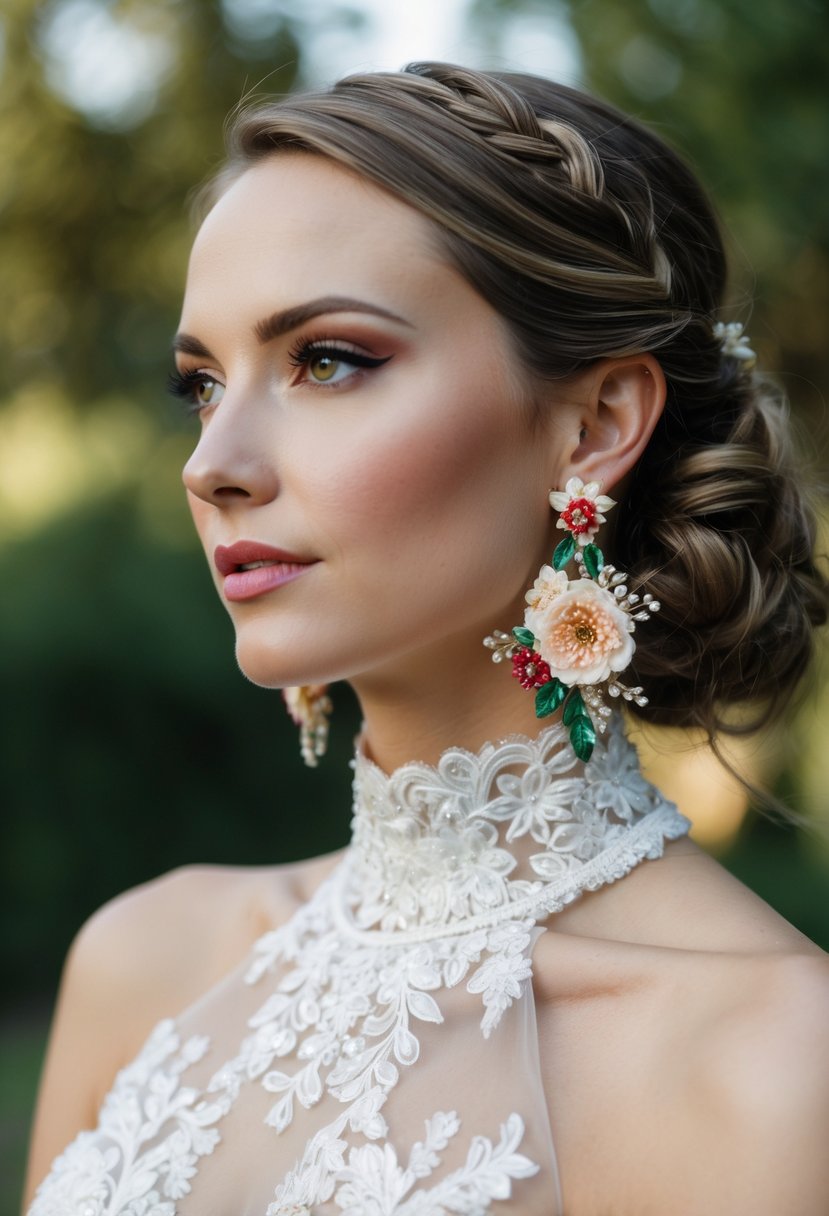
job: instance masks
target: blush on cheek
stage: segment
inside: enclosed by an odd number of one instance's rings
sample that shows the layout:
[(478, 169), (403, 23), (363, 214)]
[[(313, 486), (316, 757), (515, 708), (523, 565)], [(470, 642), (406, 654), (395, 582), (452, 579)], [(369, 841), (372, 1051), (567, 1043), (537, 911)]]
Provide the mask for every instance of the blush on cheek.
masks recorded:
[(468, 384), (458, 387), (453, 398), (445, 384), (432, 386), (431, 399), (421, 397), (408, 411), (400, 401), (401, 416), (362, 435), (345, 470), (341, 461), (320, 479), (327, 502), (321, 503), (320, 518), (337, 519), (336, 543), (346, 560), (344, 574), (356, 592), (358, 584), (372, 588), (371, 613), (375, 628), (387, 629), (390, 622), (407, 617), (415, 630), (421, 625), (448, 631), (468, 617), (477, 619), (500, 610), (522, 592), (537, 551), (539, 512), (547, 513), (543, 501), (538, 512), (530, 509), (526, 485), (516, 485), (516, 471), (525, 455), (505, 437), (503, 396), (495, 385), (488, 397), (483, 379), (471, 395)]

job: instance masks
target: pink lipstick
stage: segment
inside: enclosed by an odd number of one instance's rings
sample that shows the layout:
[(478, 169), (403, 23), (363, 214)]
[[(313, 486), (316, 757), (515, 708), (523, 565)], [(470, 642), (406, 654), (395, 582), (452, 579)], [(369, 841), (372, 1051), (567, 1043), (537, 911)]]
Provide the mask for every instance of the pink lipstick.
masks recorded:
[(219, 574), (223, 576), (223, 590), (226, 600), (237, 602), (253, 599), (295, 579), (315, 564), (318, 559), (307, 559), (280, 549), (259, 542), (243, 540), (228, 547), (218, 545), (214, 552), (214, 561)]

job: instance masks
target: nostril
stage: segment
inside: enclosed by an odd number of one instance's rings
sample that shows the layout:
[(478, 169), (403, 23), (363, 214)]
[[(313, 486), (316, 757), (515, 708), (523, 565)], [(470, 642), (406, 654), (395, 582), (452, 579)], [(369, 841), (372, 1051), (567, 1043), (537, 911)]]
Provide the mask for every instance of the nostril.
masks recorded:
[(278, 479), (270, 461), (255, 460), (247, 453), (223, 442), (226, 438), (221, 431), (213, 430), (203, 433), (199, 446), (183, 470), (184, 483), (189, 492), (205, 502), (218, 507), (241, 503), (270, 501), (278, 493)]

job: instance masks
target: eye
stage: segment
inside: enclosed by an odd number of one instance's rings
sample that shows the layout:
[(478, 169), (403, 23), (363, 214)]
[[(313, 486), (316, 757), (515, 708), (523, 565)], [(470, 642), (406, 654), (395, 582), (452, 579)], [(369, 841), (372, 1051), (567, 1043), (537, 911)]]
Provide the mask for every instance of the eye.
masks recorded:
[(314, 353), (307, 362), (307, 369), (311, 379), (321, 383), (335, 382), (342, 377), (342, 373), (352, 370), (352, 365), (347, 364), (344, 359), (339, 359), (330, 354)]
[(383, 358), (373, 357), (344, 346), (327, 341), (310, 342), (300, 341), (291, 351), (289, 357), (291, 363), (305, 373), (301, 382), (322, 386), (339, 384), (349, 379), (356, 370), (377, 368), (390, 360), (391, 356)]
[(217, 379), (206, 371), (190, 371), (184, 372), (174, 371), (168, 378), (168, 388), (171, 393), (189, 403), (191, 409), (196, 412), (202, 409), (220, 404), (226, 387)]
[(224, 392), (224, 387), (221, 383), (209, 376), (205, 375), (193, 382), (192, 391), (194, 402), (200, 406), (215, 405), (221, 400)]

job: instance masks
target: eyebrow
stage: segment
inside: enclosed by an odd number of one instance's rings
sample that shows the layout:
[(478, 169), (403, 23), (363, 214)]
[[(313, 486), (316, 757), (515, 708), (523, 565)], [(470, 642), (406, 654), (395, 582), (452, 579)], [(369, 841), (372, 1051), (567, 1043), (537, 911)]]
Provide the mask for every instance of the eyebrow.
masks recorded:
[(355, 312), (375, 315), (409, 327), (410, 323), (399, 316), (379, 306), (348, 297), (336, 296), (326, 296), (274, 314), (254, 327), (254, 331), (260, 343), (264, 344), (290, 331), (309, 320), (324, 314), (342, 312)]
[[(411, 323), (398, 315), (377, 305), (344, 296), (325, 296), (288, 309), (276, 312), (269, 317), (256, 323), (253, 330), (259, 342), (263, 345), (320, 315), (341, 312), (355, 312), (377, 316), (411, 328)], [(196, 338), (185, 333), (178, 333), (173, 340), (173, 350), (198, 357), (212, 357), (211, 352)]]

